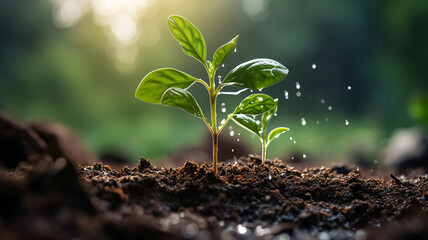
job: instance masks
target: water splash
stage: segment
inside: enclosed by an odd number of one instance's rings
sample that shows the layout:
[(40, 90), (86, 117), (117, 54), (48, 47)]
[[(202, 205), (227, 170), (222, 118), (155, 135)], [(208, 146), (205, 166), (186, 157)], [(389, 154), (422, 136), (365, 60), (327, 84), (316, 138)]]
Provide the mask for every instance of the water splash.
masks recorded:
[(221, 103), (221, 112), (225, 113), (226, 111), (226, 105), (223, 101), (223, 103)]
[(300, 89), (300, 87), (301, 87), (299, 82), (296, 82), (296, 89)]
[(316, 69), (317, 67), (315, 63), (312, 63), (312, 69)]
[[(220, 92), (219, 95), (238, 95), (243, 92), (248, 90), (248, 88), (245, 88), (238, 91), (234, 92)], [(251, 91), (252, 93), (252, 90)]]
[(285, 99), (289, 99), (289, 94), (287, 90), (284, 90), (284, 93)]
[(305, 118), (301, 118), (301, 122), (302, 126), (305, 126), (306, 124), (306, 122)]

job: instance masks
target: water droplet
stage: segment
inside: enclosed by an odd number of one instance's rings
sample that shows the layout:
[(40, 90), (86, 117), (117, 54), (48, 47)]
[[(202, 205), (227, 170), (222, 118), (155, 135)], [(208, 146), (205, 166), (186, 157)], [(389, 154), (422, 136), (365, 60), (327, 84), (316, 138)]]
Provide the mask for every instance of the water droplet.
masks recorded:
[(237, 48), (235, 46), (234, 52), (237, 52)]
[(321, 103), (324, 104), (325, 103), (325, 99), (321, 99)]
[(221, 103), (221, 110), (223, 113), (226, 112), (226, 104), (225, 103)]
[(351, 90), (351, 86), (348, 86), (347, 89), (350, 90)]
[(328, 110), (332, 110), (332, 106), (328, 106)]
[(290, 141), (291, 140), (294, 138), (290, 137)]
[(300, 83), (298, 82), (296, 82), (296, 89), (300, 89)]
[(262, 97), (258, 97), (257, 100), (259, 101), (263, 101), (263, 98)]
[(220, 65), (223, 67), (225, 67), (225, 64)]
[(238, 137), (237, 139), (238, 143), (240, 140)]
[(218, 83), (221, 84), (222, 76), (220, 75), (218, 75)]
[(232, 130), (231, 132), (230, 130), (230, 134), (229, 132), (230, 136), (232, 136), (233, 137), (235, 132)]
[(238, 136), (240, 136), (240, 133), (238, 131)]
[(305, 118), (301, 118), (301, 122), (302, 126), (305, 126), (306, 124), (306, 122)]
[(294, 160), (294, 157), (291, 157), (292, 160)]
[(243, 226), (240, 224), (238, 224), (237, 227), (237, 232), (240, 234), (245, 234), (247, 232), (247, 228)]
[(253, 89), (250, 89), (251, 94), (253, 91)]
[(378, 160), (374, 160), (374, 164), (378, 164)]
[(258, 120), (255, 122), (258, 124), (262, 123)]
[(268, 175), (268, 179), (271, 180), (272, 180), (272, 176), (270, 175)]
[(328, 122), (329, 120), (329, 118), (325, 118), (325, 121)]
[(320, 123), (320, 121), (317, 120), (316, 123), (318, 126)]
[(287, 90), (284, 91), (285, 99), (289, 99), (289, 94)]
[(231, 149), (231, 152), (234, 152), (234, 149)]
[(296, 144), (296, 141), (292, 142), (295, 144)]
[(306, 158), (307, 157), (306, 154), (303, 154), (303, 158)]
[(315, 63), (312, 64), (312, 69), (316, 69), (316, 67), (317, 67)]
[(224, 119), (222, 119), (220, 123), (222, 126), (224, 124), (226, 120)]
[(299, 90), (296, 94), (297, 97), (300, 97), (301, 96), (301, 92)]
[(277, 116), (277, 113), (274, 113), (274, 116)]
[(349, 125), (349, 121), (347, 120), (345, 120), (345, 125)]
[(257, 90), (259, 90), (260, 93), (263, 89), (264, 88), (262, 88)]

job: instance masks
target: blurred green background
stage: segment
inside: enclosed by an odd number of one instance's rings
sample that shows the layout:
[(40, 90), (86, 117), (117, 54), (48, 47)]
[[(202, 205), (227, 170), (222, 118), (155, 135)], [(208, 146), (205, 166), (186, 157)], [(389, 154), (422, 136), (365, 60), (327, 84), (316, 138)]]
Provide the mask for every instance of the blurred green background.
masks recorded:
[[(218, 74), (224, 76), (235, 66), (250, 59), (263, 57), (275, 59), (289, 68), (290, 74), (282, 82), (262, 91), (280, 99), (278, 117), (273, 120), (269, 127), (286, 126), (293, 129), (271, 145), (267, 157), (287, 158), (291, 153), (305, 153), (309, 159), (333, 159), (345, 160), (361, 153), (374, 162), (386, 140), (396, 128), (428, 123), (428, 0), (401, 1), (397, 0), (362, 1), (274, 0), (223, 0), (211, 1), (189, 0), (31, 0), (0, 1), (0, 110), (22, 120), (46, 119), (61, 122), (80, 134), (97, 152), (118, 151), (135, 161), (142, 155), (157, 160), (186, 148), (196, 146), (209, 134), (203, 122), (180, 110), (140, 102), (134, 96), (135, 88), (146, 73), (159, 67), (174, 67), (201, 78), (207, 79), (202, 65), (182, 52), (179, 45), (170, 34), (167, 25), (167, 16), (174, 14), (185, 16), (200, 29), (207, 43), (209, 57), (220, 46), (240, 34), (237, 52), (231, 55)], [(236, 133), (234, 137), (250, 145), (253, 152), (259, 152), (259, 143), (248, 134), (231, 123)], [(238, 96), (221, 96), (219, 102), (225, 102), (229, 111), (248, 94), (248, 90)], [(205, 90), (196, 87), (192, 90), (206, 111), (208, 99)]]

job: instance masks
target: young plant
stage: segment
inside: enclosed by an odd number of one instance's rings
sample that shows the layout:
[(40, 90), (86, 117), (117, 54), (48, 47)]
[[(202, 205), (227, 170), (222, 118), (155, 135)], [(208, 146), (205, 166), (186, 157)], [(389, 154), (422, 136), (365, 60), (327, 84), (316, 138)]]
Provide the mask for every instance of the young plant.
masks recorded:
[[(238, 105), (232, 113), (228, 114), (228, 118), (218, 125), (217, 120), (216, 108), (218, 95), (224, 87), (229, 86), (253, 89), (261, 89), (267, 87), (280, 81), (288, 74), (288, 69), (278, 62), (270, 59), (256, 59), (243, 63), (232, 69), (217, 87), (215, 83), (215, 77), (216, 71), (225, 61), (228, 56), (236, 47), (239, 35), (234, 38), (216, 50), (213, 56), (212, 62), (207, 60), (207, 53), (205, 40), (199, 30), (189, 21), (185, 18), (180, 16), (169, 16), (168, 22), (169, 29), (174, 38), (181, 44), (183, 52), (201, 62), (205, 68), (208, 75), (208, 83), (202, 80), (180, 71), (172, 68), (164, 68), (155, 70), (147, 74), (141, 81), (136, 91), (136, 98), (149, 103), (177, 107), (203, 120), (212, 134), (213, 158), (213, 170), (215, 175), (217, 175), (217, 165), (218, 137), (220, 133), (232, 117), (238, 114), (244, 114), (257, 115), (262, 114), (276, 107), (276, 103), (270, 96), (263, 94), (254, 94), (247, 97)], [(209, 122), (195, 99), (187, 89), (195, 83), (201, 83), (207, 90), (209, 95), (211, 122)]]
[(275, 99), (275, 107), (268, 111), (262, 114), (261, 121), (247, 115), (243, 114), (235, 114), (232, 118), (233, 121), (243, 128), (259, 137), (262, 144), (262, 164), (264, 164), (266, 159), (266, 151), (268, 146), (271, 142), (273, 140), (289, 130), (288, 128), (284, 127), (280, 127), (273, 129), (266, 137), (266, 129), (267, 125), (271, 119), (275, 114), (277, 110), (277, 105), (278, 99)]

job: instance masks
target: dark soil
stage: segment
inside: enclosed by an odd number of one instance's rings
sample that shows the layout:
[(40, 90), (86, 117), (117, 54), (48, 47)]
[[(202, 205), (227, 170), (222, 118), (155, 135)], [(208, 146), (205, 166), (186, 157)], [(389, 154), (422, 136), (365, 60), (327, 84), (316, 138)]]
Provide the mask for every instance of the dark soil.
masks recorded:
[[(76, 168), (61, 158), (53, 162), (46, 161), (35, 165), (20, 168), (12, 173), (3, 170), (0, 176), (0, 192), (1, 206), (0, 239), (66, 239), (70, 238), (91, 239), (250, 239), (256, 238), (301, 239), (379, 239), (378, 231), (386, 229), (397, 230), (387, 223), (401, 223), (401, 233), (405, 230), (407, 239), (428, 239), (428, 228), (426, 219), (428, 207), (428, 176), (411, 179), (400, 178), (380, 179), (363, 179), (357, 169), (336, 168), (314, 168), (298, 171), (278, 160), (269, 161), (263, 166), (259, 158), (249, 157), (220, 164), (219, 178), (214, 177), (211, 166), (187, 162), (183, 167), (172, 169), (156, 168), (144, 157), (137, 166), (116, 171), (103, 164)], [(414, 230), (406, 228), (417, 225)], [(383, 232), (381, 236), (385, 237), (388, 232)]]
[(74, 163), (86, 164), (91, 159), (88, 154), (78, 155), (84, 153), (85, 149), (76, 138), (70, 138), (63, 129), (46, 125), (32, 128), (0, 114), (0, 239), (310, 239), (428, 239), (428, 175), (410, 178), (392, 175), (382, 178), (364, 178), (357, 167), (338, 166), (330, 168), (320, 167), (297, 170), (279, 160), (268, 160), (264, 166), (258, 157), (251, 156), (219, 163), (219, 177), (214, 176), (210, 165), (187, 162), (180, 168), (157, 168), (144, 158), (133, 168), (126, 167), (118, 171), (100, 163), (83, 166)]

